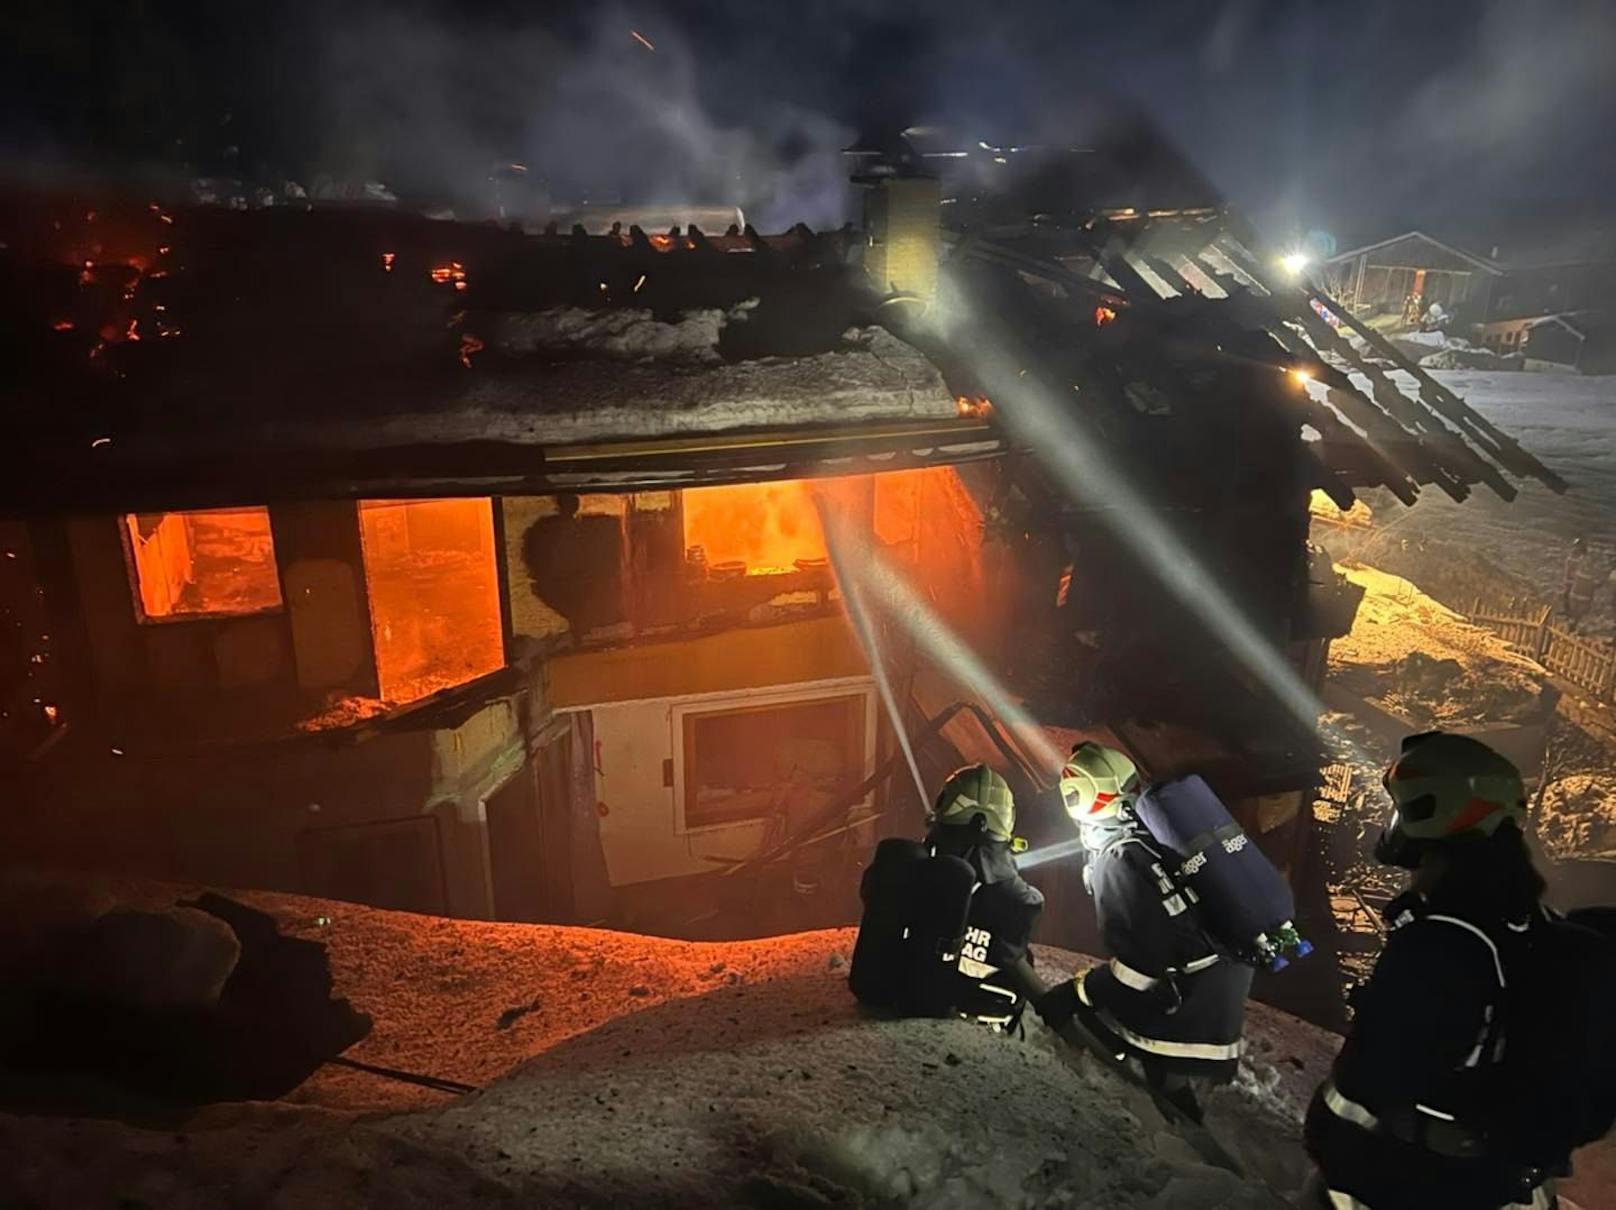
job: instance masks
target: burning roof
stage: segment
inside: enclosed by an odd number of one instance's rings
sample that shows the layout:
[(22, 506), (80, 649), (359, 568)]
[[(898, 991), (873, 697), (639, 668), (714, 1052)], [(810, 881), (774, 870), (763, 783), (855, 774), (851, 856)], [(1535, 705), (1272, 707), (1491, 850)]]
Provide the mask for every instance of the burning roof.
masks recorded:
[[(119, 498), (161, 504), (228, 502), (232, 493), (340, 492), (473, 481), (473, 490), (575, 484), (581, 473), (576, 456), (552, 477), (545, 460), (564, 446), (810, 429), (815, 453), (850, 455), (867, 437), (888, 458), (910, 441), (904, 426), (981, 445), (981, 423), (964, 420), (936, 365), (877, 326), (878, 307), (848, 258), (848, 233), (726, 231), (523, 233), (491, 226), (436, 222), (392, 212), (199, 210), (162, 216), (162, 252), (76, 266), (12, 260), (11, 273), (46, 281), (46, 314), (19, 315), (11, 339), (28, 370), (10, 414), (17, 448), (32, 447), (39, 472), (15, 490), (23, 500)], [(756, 442), (717, 473), (734, 478), (760, 463)]]
[[(8, 360), (17, 368), (8, 436), (31, 457), (7, 481), (19, 505), (195, 506), (303, 494), (539, 491), (589, 484), (627, 486), (850, 471), (847, 457), (949, 462), (1003, 451), (991, 407), (956, 403), (993, 395), (973, 374), (971, 340), (946, 348), (866, 280), (853, 231), (761, 233), (749, 228), (543, 232), (430, 220), (393, 210), (161, 208), (96, 209), (68, 224), (37, 212), (10, 222)], [(1512, 497), (1511, 475), (1565, 485), (1440, 384), (1314, 290), (1275, 282), (1193, 180), (1174, 209), (1123, 206), (1113, 179), (1137, 178), (1120, 156), (1069, 148), (1027, 156), (1028, 188), (990, 207), (942, 206), (951, 241), (945, 276), (978, 309), (1008, 323), (1031, 366), (1060, 393), (1077, 387), (1070, 420), (1138, 451), (1173, 439), (1203, 458), (1210, 424), (1238, 457), (1250, 418), (1308, 438), (1299, 452), (1269, 451), (1302, 462), (1302, 478), (1349, 505), (1352, 487), (1385, 485), (1407, 502), (1427, 483), (1461, 499), (1475, 483)], [(1099, 184), (1056, 214), (1037, 201), (1065, 172)], [(1253, 372), (1290, 390), (1240, 383)]]

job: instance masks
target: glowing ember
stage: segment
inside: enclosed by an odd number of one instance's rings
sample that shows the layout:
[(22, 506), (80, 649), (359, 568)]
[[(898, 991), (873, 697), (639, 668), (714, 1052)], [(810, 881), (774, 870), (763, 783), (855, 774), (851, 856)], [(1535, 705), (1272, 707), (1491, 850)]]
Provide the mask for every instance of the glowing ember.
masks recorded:
[(1094, 319), (1096, 326), (1104, 326), (1114, 321), (1117, 315), (1116, 311), (1112, 308), (1103, 304), (1095, 306)]
[(66, 331), (74, 329), (75, 325), (71, 320), (58, 320), (53, 323), (52, 328), (56, 331)]
[(381, 257), (384, 270), (389, 272), (394, 268), (395, 253), (391, 252), (384, 252)]
[(641, 273), (633, 288), (633, 292), (638, 293), (646, 280), (646, 275)]
[(439, 283), (456, 282), (459, 289), (466, 278), (464, 267), (460, 262), (450, 262), (450, 263), (433, 267), (430, 271), (430, 276), (433, 281)]
[(43, 707), (43, 712), (46, 719), (53, 724), (57, 722), (59, 717), (59, 708), (55, 705), (46, 703)]
[(112, 440), (110, 436), (102, 436), (90, 441), (91, 448), (98, 448), (110, 444)]
[(956, 411), (961, 418), (982, 419), (991, 415), (993, 411), (993, 405), (989, 399), (979, 396), (962, 396), (956, 397)]
[(459, 353), (461, 363), (467, 368), (471, 368), (472, 363), (471, 359), (473, 355), (484, 348), (484, 342), (474, 335), (463, 333)]
[(631, 30), (630, 33), (632, 38), (647, 49), (654, 52), (656, 49), (652, 42), (636, 30)]

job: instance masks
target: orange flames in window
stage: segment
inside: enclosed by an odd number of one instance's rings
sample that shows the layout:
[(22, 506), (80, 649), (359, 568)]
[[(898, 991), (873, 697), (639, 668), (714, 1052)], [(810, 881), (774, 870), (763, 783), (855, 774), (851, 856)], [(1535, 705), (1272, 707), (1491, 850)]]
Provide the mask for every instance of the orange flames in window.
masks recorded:
[(708, 568), (726, 573), (767, 574), (793, 570), (798, 560), (821, 560), (827, 556), (825, 542), (808, 481), (797, 480), (689, 489), (683, 493), (685, 548), (700, 547)]

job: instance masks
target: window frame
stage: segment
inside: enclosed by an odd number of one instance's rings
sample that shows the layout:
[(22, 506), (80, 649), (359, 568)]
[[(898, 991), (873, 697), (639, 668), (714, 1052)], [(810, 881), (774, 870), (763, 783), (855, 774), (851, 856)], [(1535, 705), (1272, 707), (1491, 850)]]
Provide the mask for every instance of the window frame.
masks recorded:
[[(686, 721), (696, 716), (807, 706), (838, 699), (859, 699), (863, 710), (861, 780), (867, 780), (875, 771), (878, 716), (875, 684), (870, 677), (858, 677), (756, 690), (730, 691), (682, 699), (669, 705), (669, 724), (674, 834), (681, 836), (693, 836), (739, 828), (756, 828), (766, 817), (762, 815), (691, 825), (688, 819), (686, 794), (689, 744), (686, 737)], [(874, 789), (861, 800), (848, 805), (849, 812), (873, 809)]]
[(273, 516), (267, 504), (208, 508), (154, 510), (159, 515), (194, 513), (262, 511), (270, 524), (271, 558), (275, 578), (277, 601), (272, 605), (246, 610), (208, 610), (152, 615), (146, 611), (141, 585), (141, 573), (130, 520), (145, 514), (138, 512), (119, 512), (113, 519), (119, 533), (125, 568), (125, 575), (137, 626), (161, 626), (197, 622), (218, 622), (284, 615), (287, 609), (284, 579), (274, 535)]

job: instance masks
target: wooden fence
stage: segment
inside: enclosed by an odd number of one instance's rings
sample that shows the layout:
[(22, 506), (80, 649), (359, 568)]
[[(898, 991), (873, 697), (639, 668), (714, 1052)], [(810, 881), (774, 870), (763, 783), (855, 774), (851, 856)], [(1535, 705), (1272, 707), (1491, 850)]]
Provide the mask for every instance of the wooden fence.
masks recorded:
[(1478, 601), (1469, 615), (1471, 622), (1486, 628), (1533, 657), (1551, 673), (1585, 690), (1606, 702), (1616, 702), (1616, 647), (1606, 640), (1577, 635), (1554, 624), (1552, 607), (1543, 606), (1523, 615), (1486, 609)]

